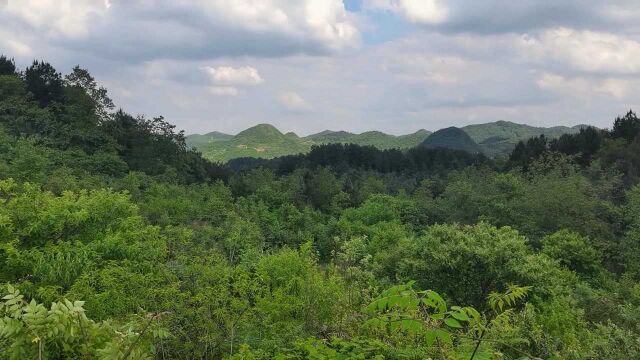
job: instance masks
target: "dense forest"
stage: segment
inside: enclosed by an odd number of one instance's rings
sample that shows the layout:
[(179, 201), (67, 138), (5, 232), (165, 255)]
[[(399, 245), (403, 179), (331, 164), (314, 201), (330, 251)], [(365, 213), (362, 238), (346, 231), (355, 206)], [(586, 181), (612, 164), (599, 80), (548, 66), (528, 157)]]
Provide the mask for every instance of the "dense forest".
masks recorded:
[(640, 119), (632, 112), (615, 119), (609, 131), (586, 127), (552, 140), (542, 135), (520, 143), (508, 158), (498, 160), (462, 151), (420, 146), (409, 150), (380, 149), (352, 144), (315, 145), (308, 153), (269, 160), (237, 159), (225, 165), (210, 162), (185, 145), (185, 135), (161, 117), (134, 116), (116, 108), (106, 92), (84, 68), (76, 67), (64, 76), (45, 61), (36, 61), (25, 69), (17, 69), (12, 59), (0, 58), (0, 359), (589, 359), (640, 359)]

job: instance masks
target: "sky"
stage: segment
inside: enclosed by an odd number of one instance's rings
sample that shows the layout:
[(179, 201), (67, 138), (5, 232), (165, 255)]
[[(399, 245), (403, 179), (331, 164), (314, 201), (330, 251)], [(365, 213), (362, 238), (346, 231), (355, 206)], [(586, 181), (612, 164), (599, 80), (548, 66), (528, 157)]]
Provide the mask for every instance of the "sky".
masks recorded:
[(259, 123), (271, 123), (281, 130), (306, 135), (327, 129), (357, 132), (379, 130), (395, 134), (503, 120), (539, 126), (589, 124), (608, 128), (616, 116), (640, 107), (640, 1), (636, 0), (343, 0), (0, 0), (0, 53), (14, 58), (22, 69), (34, 59), (45, 59), (64, 74), (77, 65), (88, 69), (107, 90), (118, 106), (135, 115), (162, 116), (190, 134), (217, 131), (235, 133)]

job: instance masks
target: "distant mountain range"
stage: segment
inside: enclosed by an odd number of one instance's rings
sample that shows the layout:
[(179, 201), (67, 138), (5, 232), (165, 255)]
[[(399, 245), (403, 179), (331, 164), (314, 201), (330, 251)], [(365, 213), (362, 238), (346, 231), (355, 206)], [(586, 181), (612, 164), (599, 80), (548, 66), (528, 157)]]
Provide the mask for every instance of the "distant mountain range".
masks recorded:
[(454, 127), (440, 130), (434, 133), (426, 130), (420, 130), (411, 134), (399, 136), (390, 135), (377, 131), (371, 131), (359, 134), (342, 131), (325, 131), (304, 137), (300, 137), (292, 132), (284, 134), (272, 125), (261, 124), (243, 131), (234, 136), (218, 132), (213, 132), (203, 135), (197, 134), (186, 136), (187, 145), (202, 152), (203, 156), (213, 161), (225, 162), (232, 159), (242, 157), (269, 158), (308, 152), (313, 145), (337, 143), (351, 143), (364, 146), (373, 146), (380, 149), (406, 149), (423, 144), (428, 147), (440, 147), (463, 150), (474, 153), (481, 152), (491, 157), (509, 153), (519, 141), (541, 135), (553, 138), (569, 133), (576, 133), (586, 125), (567, 127), (562, 126), (549, 128), (536, 127), (504, 121), (468, 126), (460, 128)]

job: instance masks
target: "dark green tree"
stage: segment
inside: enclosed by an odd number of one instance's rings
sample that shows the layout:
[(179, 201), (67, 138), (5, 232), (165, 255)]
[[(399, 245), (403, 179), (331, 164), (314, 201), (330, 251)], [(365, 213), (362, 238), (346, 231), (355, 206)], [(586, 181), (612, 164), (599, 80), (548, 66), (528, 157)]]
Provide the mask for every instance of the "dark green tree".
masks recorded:
[(526, 169), (527, 165), (533, 160), (541, 156), (548, 148), (548, 139), (543, 135), (539, 135), (541, 136), (532, 138), (525, 142), (523, 141), (519, 142), (514, 149), (511, 154), (507, 165), (512, 168), (517, 167), (521, 167)]
[(640, 120), (631, 109), (624, 117), (619, 117), (614, 121), (614, 125), (611, 134), (613, 138), (622, 138), (629, 142), (633, 140), (640, 132)]
[(13, 59), (9, 59), (3, 55), (1, 56), (0, 57), (0, 76), (3, 75), (14, 75), (16, 71), (15, 61)]
[(96, 113), (102, 121), (106, 121), (109, 115), (109, 111), (113, 110), (115, 106), (112, 100), (108, 96), (106, 88), (99, 86), (93, 76), (89, 72), (88, 70), (80, 68), (77, 64), (73, 69), (71, 74), (65, 76), (65, 82), (67, 86), (80, 88), (85, 91), (88, 96), (92, 99), (94, 104)]
[(569, 155), (574, 155), (577, 157), (577, 161), (583, 166), (588, 166), (602, 146), (606, 136), (606, 132), (593, 127), (588, 127), (580, 130), (579, 134), (566, 134), (557, 139), (554, 139), (550, 144), (550, 150)]
[(341, 193), (342, 185), (332, 172), (328, 168), (321, 167), (307, 174), (306, 183), (306, 190), (308, 199), (312, 206), (322, 211), (327, 212), (331, 210), (334, 203), (334, 199)]
[(27, 85), (27, 89), (32, 93), (36, 101), (43, 107), (47, 106), (53, 103), (62, 103), (64, 99), (64, 85), (62, 75), (49, 63), (42, 61), (34, 61), (32, 65), (25, 70), (24, 75), (24, 79)]
[(543, 247), (542, 252), (557, 260), (564, 266), (583, 276), (592, 276), (602, 270), (601, 263), (601, 257), (596, 249), (589, 243), (589, 239), (578, 234), (567, 230), (563, 230), (543, 238), (542, 243)]

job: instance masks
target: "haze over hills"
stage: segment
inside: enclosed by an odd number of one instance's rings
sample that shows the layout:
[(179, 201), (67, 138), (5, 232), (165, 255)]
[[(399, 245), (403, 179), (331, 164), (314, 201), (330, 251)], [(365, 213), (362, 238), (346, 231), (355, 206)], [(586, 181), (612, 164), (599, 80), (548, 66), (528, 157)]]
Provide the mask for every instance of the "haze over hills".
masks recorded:
[(370, 131), (359, 134), (343, 131), (334, 131), (326, 130), (303, 138), (292, 132), (285, 134), (270, 124), (261, 124), (245, 130), (234, 136), (214, 131), (203, 135), (197, 134), (186, 136), (187, 145), (202, 152), (203, 156), (211, 160), (225, 162), (232, 159), (242, 157), (269, 158), (308, 152), (313, 145), (337, 143), (351, 143), (364, 146), (373, 146), (380, 149), (407, 149), (423, 144), (430, 147), (441, 147), (464, 150), (470, 152), (481, 152), (491, 157), (509, 153), (519, 141), (541, 135), (553, 138), (566, 134), (576, 133), (587, 125), (580, 125), (572, 127), (561, 126), (548, 128), (537, 127), (505, 121), (499, 121), (490, 123), (471, 125), (460, 128), (448, 128), (432, 133), (423, 129), (411, 134), (396, 136), (377, 131)]

